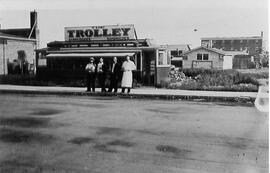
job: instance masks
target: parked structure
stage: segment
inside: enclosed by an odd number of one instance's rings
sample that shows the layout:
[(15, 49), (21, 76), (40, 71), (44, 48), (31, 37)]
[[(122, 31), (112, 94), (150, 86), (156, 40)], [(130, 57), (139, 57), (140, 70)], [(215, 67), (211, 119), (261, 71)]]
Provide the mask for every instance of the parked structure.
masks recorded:
[(123, 62), (127, 54), (134, 61), (137, 69), (134, 72), (134, 77), (136, 81), (144, 84), (145, 85), (158, 85), (163, 81), (167, 81), (170, 68), (170, 58), (168, 55), (166, 48), (157, 45), (153, 45), (149, 39), (138, 39), (134, 26), (135, 25), (110, 25), (106, 26), (97, 26), (75, 27), (65, 27), (65, 41), (56, 41), (48, 43), (47, 48), (36, 50), (37, 64), (37, 73), (38, 77), (51, 79), (55, 78), (63, 80), (78, 79), (84, 79), (84, 69), (90, 57), (94, 57), (96, 60), (102, 57), (107, 64), (111, 63), (113, 57), (117, 57), (119, 62)]
[(11, 73), (22, 74), (32, 70), (32, 72), (34, 71), (35, 57), (35, 49), (37, 48), (38, 42), (37, 16), (37, 12), (33, 11), (34, 12), (30, 12), (30, 28), (6, 29), (0, 29), (0, 75), (11, 74)]

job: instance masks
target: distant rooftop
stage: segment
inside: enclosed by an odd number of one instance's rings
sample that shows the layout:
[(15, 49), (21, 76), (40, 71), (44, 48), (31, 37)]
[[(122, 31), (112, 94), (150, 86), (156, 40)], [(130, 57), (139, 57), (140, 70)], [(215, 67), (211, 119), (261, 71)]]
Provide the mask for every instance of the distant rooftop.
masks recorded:
[(0, 31), (0, 38), (8, 39), (19, 40), (24, 40), (35, 41), (35, 39), (29, 38), (31, 39), (28, 38), (16, 35), (9, 34), (1, 32), (1, 29)]
[(227, 54), (223, 51), (218, 49), (212, 48), (201, 46), (190, 50), (183, 53), (182, 55), (185, 55), (200, 49), (203, 49), (213, 52), (223, 55), (225, 55)]
[(160, 45), (161, 47), (169, 49), (177, 49), (186, 51), (190, 50), (190, 48), (189, 44), (174, 44), (172, 45)]
[(200, 39), (203, 40), (250, 40), (257, 39), (261, 39), (264, 37), (260, 36), (253, 36), (251, 37), (205, 37)]

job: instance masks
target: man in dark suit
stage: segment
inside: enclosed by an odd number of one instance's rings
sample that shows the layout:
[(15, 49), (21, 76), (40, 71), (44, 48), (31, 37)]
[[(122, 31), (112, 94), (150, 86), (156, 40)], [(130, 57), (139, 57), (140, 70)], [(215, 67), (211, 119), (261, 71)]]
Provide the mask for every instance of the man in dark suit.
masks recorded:
[(117, 57), (115, 57), (114, 56), (113, 61), (110, 68), (110, 86), (108, 91), (111, 92), (112, 92), (112, 90), (113, 88), (115, 93), (116, 93), (118, 89), (118, 83), (121, 77), (121, 64), (117, 62)]

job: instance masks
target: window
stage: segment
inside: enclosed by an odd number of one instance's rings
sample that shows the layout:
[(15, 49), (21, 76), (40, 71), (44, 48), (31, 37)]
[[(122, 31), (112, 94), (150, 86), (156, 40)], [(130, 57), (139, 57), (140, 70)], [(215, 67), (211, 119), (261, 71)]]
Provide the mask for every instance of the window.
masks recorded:
[(182, 53), (182, 50), (177, 50), (179, 49), (175, 50), (171, 50), (171, 56), (175, 57), (179, 57)]
[(197, 56), (197, 60), (202, 60), (202, 54), (198, 53)]
[(176, 57), (178, 56), (178, 51), (174, 50), (171, 51), (171, 56)]
[(208, 60), (209, 58), (209, 54), (203, 54), (203, 60)]
[(223, 56), (221, 55), (219, 55), (219, 62), (222, 62), (223, 60)]
[(166, 52), (164, 51), (158, 51), (158, 65), (167, 65), (167, 59)]

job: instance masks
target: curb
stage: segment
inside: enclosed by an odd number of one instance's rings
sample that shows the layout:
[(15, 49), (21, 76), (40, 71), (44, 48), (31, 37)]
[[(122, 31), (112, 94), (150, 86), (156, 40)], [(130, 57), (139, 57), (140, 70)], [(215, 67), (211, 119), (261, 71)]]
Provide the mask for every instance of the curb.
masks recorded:
[(0, 90), (0, 94), (32, 94), (47, 95), (78, 96), (97, 96), (114, 97), (118, 98), (135, 99), (144, 99), (165, 100), (185, 100), (189, 101), (206, 102), (231, 102), (235, 103), (244, 104), (254, 105), (255, 98), (249, 97), (231, 97), (213, 96), (209, 96), (179, 95), (175, 95), (155, 94), (135, 94), (109, 93), (105, 93), (97, 92), (93, 93), (89, 92), (85, 92), (65, 91), (46, 91), (26, 90)]

